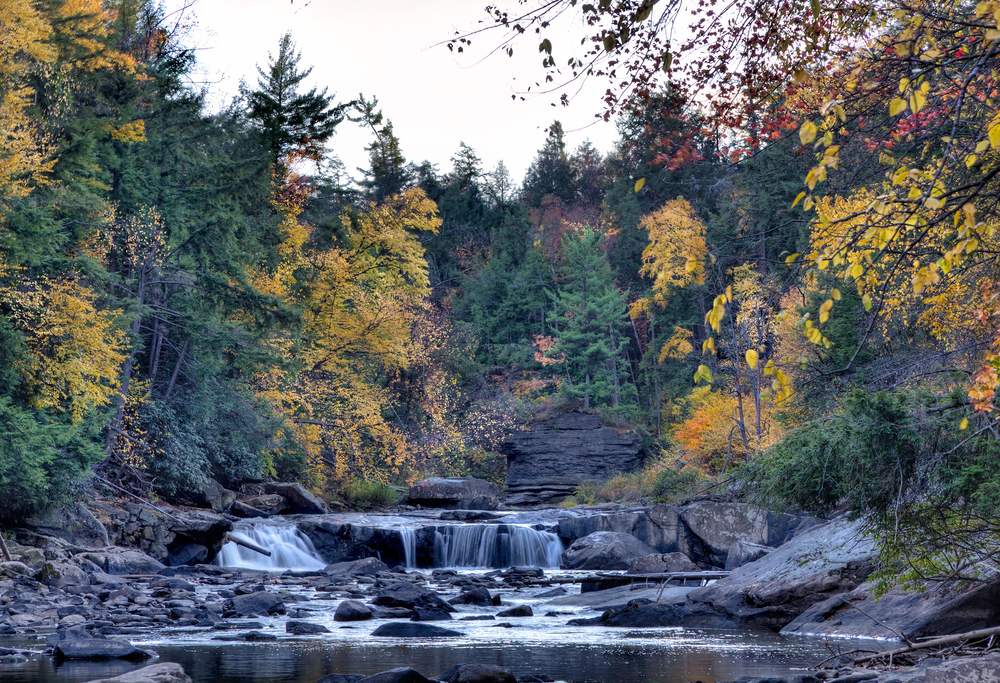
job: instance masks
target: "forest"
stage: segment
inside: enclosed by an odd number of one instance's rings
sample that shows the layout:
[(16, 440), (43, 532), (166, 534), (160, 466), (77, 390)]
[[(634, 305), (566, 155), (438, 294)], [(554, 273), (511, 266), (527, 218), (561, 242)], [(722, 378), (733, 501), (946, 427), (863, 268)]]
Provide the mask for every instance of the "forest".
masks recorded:
[[(698, 494), (721, 494), (781, 508), (863, 515), (878, 539), (890, 582), (963, 575), (1000, 550), (1000, 449), (993, 401), (1000, 378), (999, 85), (1000, 3), (756, 2), (735, 2), (730, 21), (713, 21), (715, 2), (695, 11), (691, 44), (664, 43), (662, 28), (677, 4), (634, 0), (585, 6), (569, 1), (492, 17), (499, 34), (536, 42), (550, 81), (570, 87), (583, 74), (609, 81), (604, 118), (616, 120), (619, 139), (608, 155), (587, 142), (571, 150), (559, 120), (551, 121), (525, 178), (515, 179), (502, 163), (485, 169), (470, 139), (453, 152), (451, 169), (405, 158), (405, 146), (372, 93), (345, 102), (306, 84), (316, 55), (302, 55), (288, 33), (260, 58), (257, 79), (218, 112), (190, 81), (196, 52), (168, 30), (161, 7), (148, 0), (1, 0), (0, 13), (0, 521), (13, 524), (99, 476), (144, 497), (189, 502), (211, 479), (232, 488), (269, 478), (300, 482), (330, 500), (361, 508), (391, 501), (393, 488), (429, 476), (471, 475), (503, 483), (502, 441), (535, 418), (573, 409), (598, 413), (606, 425), (642, 434), (644, 468), (580, 490), (568, 503), (671, 501)], [(369, 166), (357, 182), (337, 159), (334, 133), (342, 125), (370, 129)], [(547, 36), (555, 10), (584, 16), (582, 56), (569, 59)], [(467, 34), (447, 47), (471, 50)]]

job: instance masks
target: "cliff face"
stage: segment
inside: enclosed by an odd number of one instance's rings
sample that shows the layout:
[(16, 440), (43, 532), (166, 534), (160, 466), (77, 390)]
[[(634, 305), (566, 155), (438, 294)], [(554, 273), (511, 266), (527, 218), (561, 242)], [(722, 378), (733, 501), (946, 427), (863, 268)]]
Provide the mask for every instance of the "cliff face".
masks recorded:
[(640, 438), (636, 433), (619, 434), (616, 430), (602, 427), (599, 416), (580, 412), (569, 412), (559, 416), (535, 423), (529, 430), (514, 435), (507, 439), (500, 449), (507, 457), (506, 502), (511, 505), (550, 503), (571, 495), (579, 484), (602, 481), (616, 474), (634, 471), (639, 468)]

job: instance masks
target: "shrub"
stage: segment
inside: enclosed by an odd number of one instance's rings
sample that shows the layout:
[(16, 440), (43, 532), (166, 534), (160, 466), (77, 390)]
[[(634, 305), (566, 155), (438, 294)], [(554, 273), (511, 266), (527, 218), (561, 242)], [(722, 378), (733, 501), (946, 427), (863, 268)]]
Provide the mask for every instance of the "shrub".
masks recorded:
[(340, 488), (339, 493), (347, 505), (353, 508), (364, 510), (383, 508), (393, 504), (399, 499), (400, 493), (396, 490), (380, 483), (359, 478), (353, 478)]

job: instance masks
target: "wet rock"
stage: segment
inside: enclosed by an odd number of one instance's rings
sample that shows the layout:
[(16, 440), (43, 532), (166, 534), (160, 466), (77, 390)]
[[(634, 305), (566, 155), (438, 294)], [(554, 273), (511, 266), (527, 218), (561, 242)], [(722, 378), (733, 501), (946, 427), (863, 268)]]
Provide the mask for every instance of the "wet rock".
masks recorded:
[(316, 683), (356, 683), (366, 677), (365, 676), (356, 674), (329, 674), (317, 680)]
[(495, 510), (499, 504), (499, 487), (491, 482), (470, 477), (440, 478), (434, 477), (418, 482), (410, 487), (408, 496), (410, 505), (420, 505), (424, 507), (461, 509), (466, 510)]
[(736, 628), (737, 624), (726, 615), (716, 611), (705, 605), (672, 604), (656, 603), (639, 600), (631, 603), (622, 610), (610, 610), (601, 616), (601, 622), (604, 626), (639, 628), (673, 626), (682, 626), (690, 628), (716, 628), (729, 629)]
[(285, 606), (280, 596), (276, 594), (264, 591), (260, 591), (243, 595), (238, 595), (231, 599), (231, 609), (240, 616), (281, 613), (285, 613)]
[(462, 593), (458, 596), (448, 601), (451, 605), (467, 605), (494, 606), (500, 604), (500, 597), (492, 597), (488, 589), (481, 587), (476, 587)]
[(240, 639), (247, 642), (272, 642), (277, 640), (276, 635), (265, 633), (258, 631), (250, 631), (239, 636)]
[(173, 552), (184, 553), (191, 552), (184, 548), (187, 544), (201, 545), (208, 549), (208, 555), (205, 561), (211, 561), (222, 547), (225, 535), (233, 529), (232, 522), (216, 513), (205, 510), (172, 511), (172, 515), (181, 521), (172, 521), (168, 529), (173, 540), (169, 543), (169, 549), (163, 558), (170, 567), (180, 567), (191, 559), (185, 558), (185, 562), (179, 561), (180, 557), (172, 559)]
[(654, 550), (629, 534), (613, 532), (597, 532), (576, 540), (562, 555), (562, 564), (565, 569), (610, 570), (627, 569), (632, 560), (654, 554)]
[(185, 672), (180, 664), (164, 662), (150, 665), (115, 677), (96, 680), (88, 683), (191, 683), (191, 679)]
[(452, 668), (438, 676), (438, 680), (444, 683), (517, 683), (515, 676), (507, 669), (497, 666), (477, 664), (463, 664)]
[(86, 573), (78, 567), (64, 562), (47, 562), (39, 572), (36, 578), (41, 582), (49, 586), (61, 588), (71, 586), (85, 586), (90, 585), (90, 579)]
[(530, 617), (534, 615), (530, 607), (526, 605), (520, 605), (497, 613), (496, 617)]
[(359, 679), (358, 683), (435, 683), (412, 668), (402, 667)]
[(454, 612), (455, 608), (450, 605), (434, 593), (422, 587), (406, 582), (399, 581), (389, 583), (378, 591), (375, 598), (371, 601), (373, 605), (388, 607), (403, 607), (411, 609), (418, 607), (426, 609), (435, 608), (445, 612)]
[(578, 594), (555, 598), (549, 602), (549, 606), (560, 606), (589, 607), (595, 610), (622, 609), (631, 601), (638, 598), (647, 598), (667, 604), (682, 604), (686, 602), (688, 595), (698, 589), (698, 587), (670, 586), (665, 587), (659, 584), (652, 584), (648, 589), (632, 590), (633, 586), (620, 586), (604, 590)]
[(210, 551), (206, 546), (196, 543), (184, 543), (174, 548), (167, 559), (169, 566), (197, 565), (206, 562)]
[(729, 571), (754, 562), (763, 557), (773, 549), (766, 546), (745, 541), (736, 541), (728, 549), (724, 568)]
[(742, 628), (781, 629), (811, 606), (835, 595), (853, 590), (874, 570), (874, 544), (861, 533), (861, 523), (842, 519), (810, 530), (755, 562), (736, 569), (727, 577), (689, 594), (689, 600), (709, 605), (716, 611), (726, 614)]
[(564, 587), (560, 586), (557, 587), (539, 594), (535, 597), (542, 598), (552, 598), (566, 595), (568, 592)]
[(525, 567), (513, 566), (502, 571), (498, 574), (506, 580), (516, 580), (544, 578), (544, 571), (538, 567)]
[(631, 560), (629, 564), (627, 574), (633, 574), (688, 572), (697, 572), (701, 569), (685, 555), (678, 552), (671, 553), (653, 554)]
[(373, 614), (369, 607), (358, 600), (344, 600), (337, 608), (334, 615), (334, 621), (345, 622), (367, 620), (372, 618)]
[(82, 503), (72, 503), (51, 508), (43, 513), (34, 516), (25, 521), (26, 526), (41, 534), (61, 539), (85, 548), (103, 548), (110, 545), (107, 529)]
[(373, 611), (374, 618), (379, 619), (409, 619), (413, 614), (413, 610), (406, 608), (397, 607), (395, 608), (379, 608)]
[(350, 576), (363, 575), (373, 575), (383, 572), (389, 572), (389, 567), (378, 559), (373, 557), (369, 557), (362, 559), (337, 563), (329, 565), (323, 570), (325, 574), (333, 576), (340, 575)]
[(145, 553), (139, 551), (119, 548), (108, 548), (101, 552), (95, 552), (81, 553), (75, 557), (83, 558), (92, 562), (105, 572), (111, 575), (140, 574), (155, 574), (166, 566)]
[(1000, 683), (1000, 656), (992, 654), (984, 657), (952, 660), (930, 668), (926, 670), (926, 683)]
[(342, 522), (334, 518), (309, 518), (301, 521), (298, 525), (299, 530), (311, 540), (320, 556), (328, 562), (337, 563), (375, 557), (379, 557), (390, 566), (405, 563), (406, 547), (400, 529), (379, 528)]
[(267, 518), (271, 516), (268, 512), (258, 509), (236, 499), (231, 505), (229, 509), (230, 513), (243, 518)]
[(599, 415), (574, 411), (534, 423), (529, 430), (512, 435), (501, 446), (500, 451), (507, 456), (507, 469), (505, 495), (508, 505), (534, 504), (554, 501), (571, 495), (581, 483), (603, 481), (618, 473), (633, 471), (639, 467), (640, 437), (633, 432), (622, 434), (613, 429), (602, 427)]
[(110, 639), (87, 638), (78, 640), (74, 639), (65, 640), (56, 644), (54, 654), (58, 660), (66, 659), (81, 660), (100, 660), (123, 659), (137, 661), (149, 658), (151, 655), (147, 652), (135, 648), (131, 643), (122, 640)]
[(414, 608), (412, 616), (410, 617), (411, 621), (419, 621), (423, 622), (430, 621), (441, 621), (452, 620), (451, 614), (436, 608), (424, 608), (419, 607)]
[(402, 638), (420, 638), (453, 637), (462, 636), (460, 632), (428, 624), (416, 622), (395, 622), (381, 625), (372, 632), (372, 636)]
[(475, 615), (463, 617), (458, 621), (481, 621), (494, 620), (496, 619), (494, 615)]
[(296, 635), (311, 635), (331, 632), (324, 625), (304, 621), (294, 620), (288, 620), (286, 623), (286, 632)]
[(276, 494), (284, 498), (289, 506), (287, 513), (310, 514), (327, 514), (331, 511), (329, 506), (309, 491), (301, 483), (287, 483), (280, 482), (265, 484), (265, 491), (270, 494)]

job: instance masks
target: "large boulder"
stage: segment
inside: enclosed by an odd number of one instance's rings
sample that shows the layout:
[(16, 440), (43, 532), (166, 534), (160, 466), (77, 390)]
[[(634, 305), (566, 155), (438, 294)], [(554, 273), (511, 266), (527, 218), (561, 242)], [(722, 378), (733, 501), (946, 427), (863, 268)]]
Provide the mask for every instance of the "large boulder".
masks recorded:
[(390, 622), (380, 626), (373, 631), (371, 635), (378, 637), (411, 638), (456, 637), (463, 635), (461, 632), (420, 622)]
[[(165, 563), (171, 566), (179, 566), (190, 561), (190, 548), (184, 548), (190, 544), (206, 547), (208, 552), (203, 562), (211, 562), (222, 547), (226, 534), (234, 528), (232, 522), (218, 514), (205, 510), (174, 511), (169, 529), (172, 537)], [(186, 558), (182, 561), (172, 556), (176, 552), (183, 552)]]
[(375, 575), (381, 572), (389, 572), (389, 567), (375, 557), (369, 557), (363, 559), (337, 563), (329, 565), (324, 569), (324, 573), (331, 576), (358, 576), (362, 575), (367, 576)]
[(106, 660), (116, 659), (139, 660), (148, 659), (151, 654), (137, 648), (127, 641), (114, 639), (92, 638), (85, 638), (81, 639), (66, 639), (56, 644), (54, 648), (55, 659)]
[(329, 506), (299, 483), (291, 483), (277, 482), (264, 485), (266, 493), (279, 495), (287, 501), (289, 508), (286, 512), (300, 514), (327, 514), (331, 511)]
[(433, 477), (418, 482), (409, 488), (409, 504), (426, 507), (471, 510), (495, 510), (499, 504), (499, 487), (491, 482), (471, 477), (459, 477), (445, 478)]
[(371, 609), (361, 602), (356, 600), (344, 600), (337, 608), (334, 615), (334, 620), (340, 622), (361, 621), (371, 619), (373, 616)]
[(513, 505), (552, 502), (571, 495), (580, 484), (601, 482), (618, 473), (635, 471), (640, 465), (641, 440), (637, 434), (603, 427), (599, 415), (573, 411), (534, 423), (529, 430), (509, 437), (501, 446), (500, 451), (507, 456), (507, 469), (505, 494), (507, 503)]
[(697, 572), (701, 569), (685, 555), (679, 552), (654, 554), (632, 560), (628, 567), (627, 574), (641, 574), (687, 572)]
[(112, 678), (107, 678), (91, 681), (88, 683), (192, 683), (192, 679), (187, 675), (180, 664), (169, 662), (164, 662), (150, 665)]
[(438, 595), (423, 587), (403, 581), (388, 582), (376, 592), (376, 597), (370, 602), (376, 606), (389, 607), (402, 607), (410, 609), (420, 608), (425, 609), (435, 609), (445, 612), (455, 612), (455, 608), (443, 600)]
[(231, 607), (238, 615), (244, 616), (281, 613), (285, 613), (285, 605), (279, 595), (265, 591), (258, 591), (252, 593), (234, 596), (231, 601)]
[(236, 501), (237, 495), (234, 491), (227, 489), (213, 479), (207, 479), (198, 491), (193, 496), (196, 502), (200, 505), (211, 508), (214, 512), (221, 513), (229, 510), (233, 503)]
[(281, 514), (290, 508), (288, 502), (283, 496), (276, 494), (260, 494), (262, 495), (239, 497), (238, 501), (256, 510), (272, 515)]
[(708, 548), (712, 563), (717, 566), (724, 566), (729, 548), (737, 541), (744, 541), (760, 545), (776, 547), (781, 545), (794, 536), (801, 528), (813, 525), (816, 520), (771, 511), (765, 508), (751, 505), (711, 500), (692, 502), (680, 509), (680, 515), (686, 525)]
[(874, 542), (862, 533), (862, 522), (841, 519), (809, 530), (755, 562), (737, 568), (727, 577), (689, 594), (690, 601), (708, 606), (732, 619), (739, 627), (780, 630), (813, 605), (838, 594), (852, 591), (861, 584), (874, 569)]
[(95, 564), (108, 574), (115, 575), (138, 574), (156, 574), (166, 566), (141, 551), (118, 548), (109, 548), (99, 552), (82, 553), (76, 556), (89, 560)]
[(319, 555), (328, 563), (340, 563), (370, 558), (380, 557), (383, 562), (391, 566), (405, 563), (407, 554), (406, 542), (401, 529), (383, 528), (342, 522), (333, 517), (303, 519), (299, 522), (298, 529), (310, 539)]
[(417, 671), (408, 667), (401, 667), (358, 679), (358, 683), (437, 683), (425, 677)]
[(437, 676), (437, 680), (443, 683), (517, 683), (517, 679), (509, 670), (499, 666), (478, 664), (461, 664)]
[(950, 635), (1000, 625), (1000, 577), (991, 580), (963, 586), (940, 584), (933, 586), (923, 586), (921, 591), (903, 589), (896, 586), (876, 600), (874, 594), (875, 584), (866, 582), (851, 592), (837, 595), (813, 605), (782, 629), (782, 633), (793, 634), (852, 636), (886, 639), (898, 639), (902, 636), (911, 641), (927, 636)]
[(65, 540), (77, 546), (88, 548), (103, 548), (110, 545), (107, 529), (82, 503), (71, 503), (51, 508), (26, 520), (25, 525), (38, 533)]
[(90, 578), (83, 569), (75, 565), (63, 562), (46, 562), (36, 576), (37, 580), (49, 586), (60, 588), (64, 588), (68, 586), (88, 586), (91, 582)]
[(772, 550), (772, 548), (765, 546), (745, 541), (737, 541), (728, 548), (724, 570), (731, 571), (742, 566), (756, 561), (761, 558)]
[(562, 563), (565, 569), (608, 570), (628, 569), (631, 560), (654, 554), (654, 550), (629, 534), (603, 531), (591, 534), (575, 541), (562, 553)]

